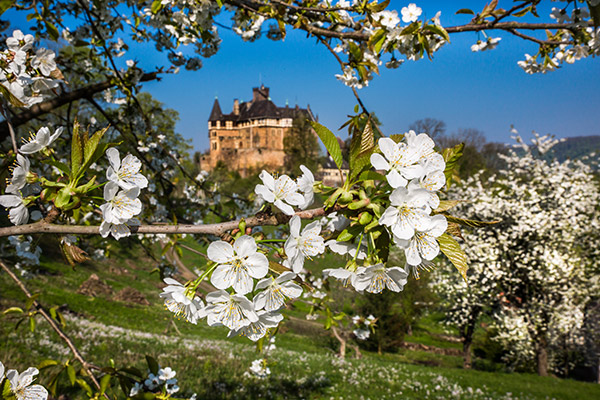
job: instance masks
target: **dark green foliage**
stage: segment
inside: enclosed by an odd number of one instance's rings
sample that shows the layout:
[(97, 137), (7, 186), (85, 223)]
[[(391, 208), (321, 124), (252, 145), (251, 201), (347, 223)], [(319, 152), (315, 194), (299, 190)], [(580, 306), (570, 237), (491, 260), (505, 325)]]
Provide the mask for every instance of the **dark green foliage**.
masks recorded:
[(321, 159), (320, 148), (318, 139), (313, 130), (307, 118), (294, 118), (290, 132), (284, 138), (285, 159), (284, 166), (286, 172), (295, 175), (299, 174), (299, 166), (304, 165), (315, 173), (321, 163)]

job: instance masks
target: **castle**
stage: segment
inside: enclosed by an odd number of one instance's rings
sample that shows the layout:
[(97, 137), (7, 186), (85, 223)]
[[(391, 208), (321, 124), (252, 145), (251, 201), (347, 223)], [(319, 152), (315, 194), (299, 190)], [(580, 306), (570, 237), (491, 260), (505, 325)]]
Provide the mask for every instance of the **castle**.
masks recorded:
[(293, 118), (308, 118), (311, 122), (315, 120), (309, 105), (305, 110), (298, 107), (291, 108), (287, 105), (283, 107), (277, 107), (271, 100), (269, 96), (269, 88), (262, 85), (258, 88), (253, 88), (253, 96), (251, 101), (240, 103), (238, 99), (234, 99), (232, 112), (224, 115), (216, 98), (208, 121), (208, 130), (210, 147), (209, 152), (201, 157), (200, 164), (202, 169), (209, 171), (215, 167), (219, 161), (223, 161), (230, 169), (238, 171), (242, 176), (246, 176), (250, 168), (259, 167), (267, 167), (271, 169), (278, 169), (284, 165), (284, 138), (291, 129)]

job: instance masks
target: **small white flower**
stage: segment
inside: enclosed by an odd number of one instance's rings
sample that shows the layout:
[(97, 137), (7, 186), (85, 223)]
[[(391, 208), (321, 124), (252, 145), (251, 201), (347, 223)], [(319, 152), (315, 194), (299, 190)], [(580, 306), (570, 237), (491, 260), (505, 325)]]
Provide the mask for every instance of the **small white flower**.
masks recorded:
[(370, 331), (367, 329), (355, 329), (353, 332), (357, 339), (362, 341), (367, 340), (370, 336)]
[(51, 145), (62, 133), (64, 129), (63, 127), (59, 127), (51, 136), (49, 128), (45, 127), (41, 127), (37, 132), (35, 138), (33, 138), (27, 143), (22, 146), (19, 151), (23, 154), (32, 154), (44, 149)]
[(209, 259), (219, 264), (212, 274), (211, 279), (211, 283), (218, 289), (225, 289), (232, 286), (237, 294), (245, 294), (251, 291), (254, 283), (252, 278), (259, 279), (264, 277), (268, 272), (268, 258), (263, 254), (258, 252), (255, 239), (248, 235), (244, 235), (237, 239), (232, 247), (228, 242), (221, 241), (213, 242), (208, 247), (207, 252)]
[(293, 216), (290, 221), (290, 235), (284, 246), (286, 254), (289, 258), (294, 273), (299, 273), (303, 267), (305, 258), (315, 256), (324, 252), (325, 248), (324, 240), (320, 235), (321, 227), (318, 221), (314, 221), (305, 227), (300, 235), (301, 221), (300, 216)]
[(7, 371), (6, 376), (10, 383), (12, 393), (13, 393), (17, 400), (46, 400), (48, 396), (47, 390), (42, 385), (31, 385), (35, 378), (34, 378), (39, 372), (37, 368), (31, 367), (20, 374), (15, 370), (11, 370)]
[(27, 223), (29, 219), (29, 213), (24, 203), (22, 195), (18, 192), (17, 194), (0, 195), (0, 205), (10, 209), (9, 214), (9, 221), (15, 225), (21, 225)]
[(55, 60), (54, 60), (56, 55), (54, 51), (45, 48), (41, 48), (37, 50), (36, 54), (31, 61), (31, 66), (34, 68), (39, 69), (41, 73), (45, 76), (49, 76), (57, 67)]
[(403, 187), (407, 185), (409, 179), (419, 178), (425, 174), (423, 166), (418, 163), (423, 156), (422, 152), (421, 143), (416, 143), (420, 146), (410, 146), (406, 143), (397, 143), (393, 140), (389, 138), (381, 138), (378, 142), (380, 149), (384, 156), (378, 153), (372, 154), (370, 160), (375, 169), (388, 171), (386, 177), (390, 185), (394, 188)]
[(7, 38), (6, 41), (7, 46), (10, 50), (15, 52), (20, 51), (26, 51), (32, 48), (32, 45), (34, 41), (34, 38), (32, 34), (23, 35), (22, 31), (18, 30), (15, 30), (12, 37)]
[(17, 153), (17, 157), (14, 168), (12, 171), (12, 176), (9, 182), (10, 182), (6, 187), (6, 193), (16, 193), (26, 185), (26, 178), (29, 172), (30, 166), (30, 161), (25, 157)]
[(245, 297), (241, 295), (231, 295), (223, 290), (219, 290), (206, 295), (207, 308), (205, 309), (207, 314), (207, 322), (209, 326), (222, 325), (226, 326), (231, 330), (236, 330), (242, 327), (258, 321), (258, 315), (254, 309), (254, 305)]
[(260, 359), (259, 359), (252, 362), (252, 365), (249, 369), (252, 373), (253, 374), (259, 378), (265, 378), (270, 374), (270, 370), (266, 365), (266, 360)]
[(365, 271), (365, 267), (358, 267), (355, 271), (351, 271), (344, 268), (332, 269), (327, 269), (323, 270), (323, 275), (324, 279), (330, 276), (342, 282), (342, 285), (346, 286), (351, 285), (357, 290), (356, 283), (359, 276)]
[(296, 275), (293, 272), (287, 271), (275, 279), (271, 278), (264, 279), (258, 282), (255, 290), (266, 289), (256, 295), (253, 300), (256, 310), (260, 310), (264, 308), (267, 311), (275, 311), (281, 308), (284, 304), (286, 298), (298, 298), (302, 293), (302, 288), (293, 281)]
[(356, 254), (358, 247), (357, 245), (347, 242), (339, 242), (334, 239), (332, 239), (325, 242), (325, 245), (330, 248), (330, 250), (337, 254), (342, 255), (349, 254), (352, 258), (356, 257), (356, 258), (361, 260), (366, 258), (366, 252), (363, 250), (366, 248), (365, 243), (361, 244), (361, 248), (357, 256)]
[(293, 215), (294, 213), (292, 205), (301, 206), (305, 201), (304, 196), (298, 192), (298, 186), (288, 175), (282, 175), (276, 179), (267, 172), (263, 170), (259, 176), (265, 185), (258, 184), (255, 188), (255, 193), (262, 196), (264, 200), (275, 205), (279, 209), (287, 215)]
[(140, 382), (135, 382), (134, 386), (132, 387), (130, 391), (129, 396), (132, 397), (136, 396), (143, 388), (144, 387), (143, 384), (139, 383)]
[[(203, 318), (206, 314), (203, 303), (200, 298), (190, 291), (188, 291), (186, 287), (177, 281), (171, 278), (165, 278), (164, 281), (167, 285), (159, 296), (165, 299), (164, 303), (166, 308), (177, 316), (182, 316), (189, 322), (193, 324), (197, 323), (198, 318)], [(169, 367), (162, 372), (168, 373), (170, 369)], [(171, 379), (171, 377), (165, 379)]]
[(434, 215), (430, 220), (427, 225), (422, 228), (417, 230), (414, 235), (410, 240), (405, 240), (394, 237), (397, 245), (405, 250), (407, 264), (414, 266), (420, 265), (423, 259), (430, 261), (434, 259), (439, 253), (440, 249), (436, 238), (440, 236), (446, 231), (448, 224), (445, 215)]
[(402, 21), (406, 23), (410, 23), (416, 21), (418, 18), (422, 13), (422, 9), (418, 7), (417, 7), (415, 3), (410, 3), (407, 7), (403, 7), (401, 10), (402, 17)]
[(119, 191), (119, 186), (110, 180), (104, 187), (104, 199), (108, 202), (100, 206), (103, 214), (104, 221), (119, 225), (129, 220), (141, 212), (142, 208), (141, 202), (138, 198), (140, 190), (139, 187), (133, 187), (132, 189)]
[(276, 312), (263, 310), (257, 312), (258, 320), (240, 328), (229, 332), (228, 337), (240, 335), (246, 337), (255, 342), (264, 336), (269, 328), (275, 328), (283, 319), (283, 315)]
[(314, 181), (314, 176), (310, 170), (306, 167), (304, 165), (300, 165), (300, 169), (301, 169), (303, 173), (297, 180), (297, 184), (299, 189), (303, 194), (304, 198), (304, 202), (298, 207), (303, 210), (310, 206), (314, 200), (314, 190), (313, 188), (315, 180)]
[(144, 385), (150, 390), (155, 390), (160, 384), (160, 382), (159, 377), (151, 373), (147, 376), (149, 377), (144, 381)]
[(387, 268), (381, 263), (365, 268), (365, 271), (358, 276), (355, 286), (356, 290), (365, 290), (370, 293), (380, 293), (386, 286), (390, 291), (399, 292), (403, 290), (403, 286), (407, 283), (407, 273), (404, 269), (397, 267)]
[(99, 228), (99, 232), (104, 239), (110, 234), (117, 240), (120, 240), (121, 238), (130, 236), (131, 232), (130, 227), (135, 226), (140, 226), (141, 222), (137, 218), (133, 218), (121, 223), (114, 223), (103, 220)]
[(388, 29), (393, 29), (399, 24), (400, 20), (398, 16), (397, 11), (394, 10), (392, 11), (385, 10), (372, 14), (373, 18), (380, 23), (380, 24)]
[(438, 195), (435, 192), (442, 188), (445, 184), (446, 180), (445, 174), (441, 171), (436, 171), (425, 176), (418, 180), (413, 180), (409, 183), (408, 188), (409, 191), (413, 190), (422, 189), (427, 190), (428, 198), (427, 205), (433, 209), (435, 209), (439, 206), (440, 202)]
[(177, 393), (180, 389), (178, 385), (176, 384), (177, 380), (173, 379), (166, 381), (165, 387), (167, 394), (171, 395)]
[(169, 367), (165, 367), (167, 368), (160, 368), (158, 372), (158, 376), (160, 380), (167, 381), (174, 378), (176, 375), (176, 371), (174, 371)]
[(429, 214), (431, 210), (427, 204), (429, 197), (429, 192), (424, 189), (416, 189), (396, 188), (390, 196), (391, 204), (382, 215), (379, 221), (380, 224), (390, 227), (394, 235), (401, 239), (410, 239), (414, 234), (416, 229), (421, 229), (426, 226), (429, 220)]
[(117, 184), (124, 190), (128, 190), (137, 187), (141, 189), (148, 187), (148, 179), (139, 172), (141, 168), (141, 161), (136, 157), (130, 154), (127, 155), (121, 162), (119, 153), (116, 148), (108, 148), (106, 152), (110, 165), (106, 173), (107, 179)]

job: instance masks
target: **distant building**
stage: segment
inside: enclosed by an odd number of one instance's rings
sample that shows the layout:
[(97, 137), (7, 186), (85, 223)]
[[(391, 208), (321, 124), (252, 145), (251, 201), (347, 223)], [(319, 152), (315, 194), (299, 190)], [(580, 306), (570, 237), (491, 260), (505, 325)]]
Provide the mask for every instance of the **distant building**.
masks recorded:
[(208, 154), (203, 155), (200, 160), (201, 168), (209, 171), (213, 169), (219, 161), (223, 161), (230, 169), (239, 171), (242, 176), (246, 176), (250, 168), (263, 166), (272, 169), (278, 169), (284, 165), (284, 137), (291, 129), (293, 119), (299, 117), (315, 120), (309, 106), (305, 109), (301, 109), (296, 105), (293, 109), (288, 106), (278, 107), (272, 102), (269, 96), (269, 88), (263, 85), (259, 88), (253, 88), (253, 97), (251, 101), (240, 103), (238, 99), (234, 99), (232, 112), (224, 115), (216, 98), (208, 122), (210, 148)]
[[(347, 179), (349, 171), (349, 166), (348, 162), (344, 160), (343, 164), (341, 169), (338, 168), (331, 156), (328, 156), (325, 162), (321, 167), (317, 174), (317, 179), (321, 179), (324, 185), (332, 187), (341, 187), (342, 183)], [(341, 179), (343, 174), (343, 180)]]

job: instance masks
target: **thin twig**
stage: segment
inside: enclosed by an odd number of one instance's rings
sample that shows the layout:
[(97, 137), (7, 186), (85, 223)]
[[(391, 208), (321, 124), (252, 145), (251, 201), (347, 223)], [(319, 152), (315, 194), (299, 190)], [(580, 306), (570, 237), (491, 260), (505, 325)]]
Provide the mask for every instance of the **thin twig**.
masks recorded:
[(178, 243), (177, 245), (191, 252), (201, 256), (207, 259), (208, 259), (208, 256), (205, 254), (184, 244)]
[[(86, 361), (70, 338), (58, 325), (55, 320), (54, 320), (37, 300), (33, 300), (33, 305), (41, 316), (47, 321), (52, 328), (67, 345), (75, 357), (81, 364), (83, 369), (90, 378), (98, 390), (101, 390), (100, 385), (91, 370), (91, 369), (95, 369), (99, 370), (100, 368)], [(21, 289), (28, 299), (32, 299), (32, 295), (24, 284), (12, 271), (4, 262), (0, 260), (0, 266)], [(109, 400), (109, 398), (105, 393), (104, 397)]]
[(17, 154), (18, 150), (17, 142), (16, 141), (16, 136), (7, 111), (4, 107), (4, 103), (3, 105), (1, 101), (0, 104), (0, 111), (4, 117), (9, 130), (14, 153)]

